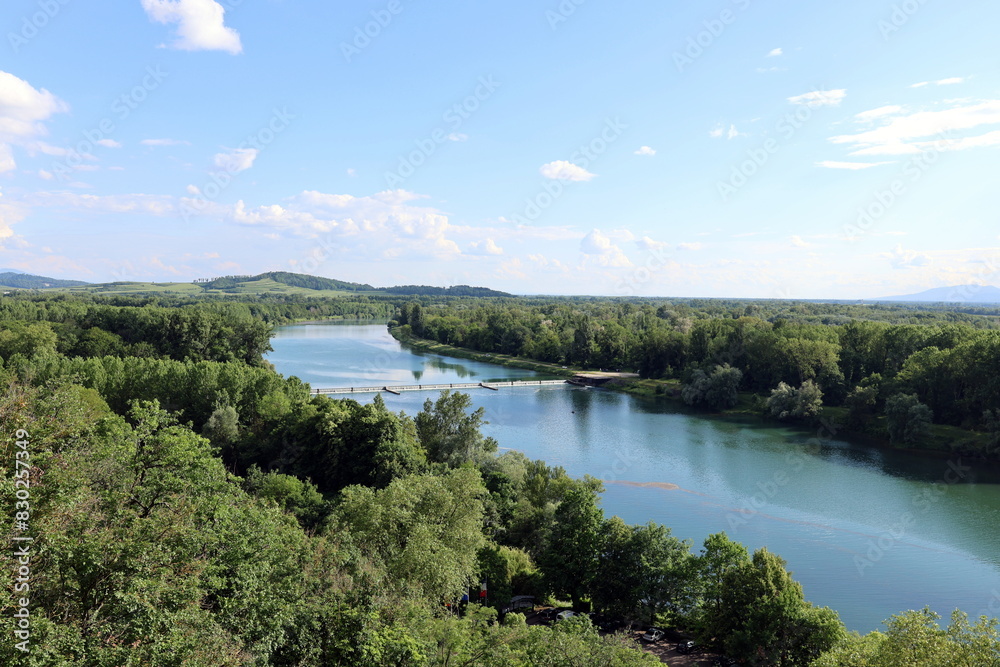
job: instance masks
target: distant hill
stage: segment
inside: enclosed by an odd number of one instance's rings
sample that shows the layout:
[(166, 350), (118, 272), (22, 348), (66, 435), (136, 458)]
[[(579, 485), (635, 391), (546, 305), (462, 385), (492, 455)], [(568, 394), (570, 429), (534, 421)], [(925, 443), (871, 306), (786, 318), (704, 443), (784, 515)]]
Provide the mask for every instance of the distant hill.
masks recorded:
[(379, 288), (368, 285), (288, 272), (268, 272), (252, 276), (228, 276), (197, 284), (205, 290), (222, 290), (227, 291), (243, 289), (254, 284), (269, 283), (277, 283), (303, 289), (321, 291), (362, 292), (372, 292), (398, 295), (463, 296), (489, 297), (494, 296), (511, 296), (510, 294), (483, 287), (476, 287), (461, 285), (446, 288), (429, 286), (413, 285)]
[(935, 288), (914, 294), (883, 297), (874, 300), (876, 301), (919, 302), (941, 302), (991, 304), (1000, 303), (1000, 288), (987, 285), (962, 285), (958, 286)]
[(332, 279), (288, 272), (269, 272), (253, 276), (227, 276), (215, 279), (211, 281), (197, 283), (206, 290), (223, 290), (236, 288), (242, 285), (267, 280), (295, 287), (313, 290), (358, 291), (376, 291), (371, 285), (348, 282)]
[(56, 279), (7, 270), (7, 271), (0, 273), (0, 286), (22, 289), (37, 289), (78, 287), (89, 284), (82, 281)]
[(441, 287), (412, 285), (380, 288), (365, 284), (295, 273), (276, 271), (253, 275), (234, 275), (190, 282), (162, 283), (126, 281), (95, 284), (79, 281), (54, 279), (11, 272), (0, 273), (0, 285), (25, 289), (65, 290), (103, 294), (176, 294), (186, 296), (196, 296), (200, 294), (285, 295), (325, 297), (344, 296), (354, 294), (384, 294), (388, 295), (506, 297), (513, 295), (487, 288), (464, 285)]

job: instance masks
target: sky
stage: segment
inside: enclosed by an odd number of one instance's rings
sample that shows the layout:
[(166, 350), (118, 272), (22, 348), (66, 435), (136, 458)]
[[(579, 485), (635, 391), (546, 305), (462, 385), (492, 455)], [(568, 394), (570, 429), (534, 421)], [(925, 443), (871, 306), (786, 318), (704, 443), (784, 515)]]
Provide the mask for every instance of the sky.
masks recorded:
[(872, 298), (963, 284), (1000, 284), (1000, 50), (997, 46), (1000, 6), (995, 0), (846, 0), (836, 3), (766, 3), (759, 0), (673, 1), (509, 0), (505, 2), (401, 0), (5, 0), (0, 18), (0, 267), (58, 278), (174, 282), (281, 270), (372, 284), (480, 285), (522, 294), (775, 298)]

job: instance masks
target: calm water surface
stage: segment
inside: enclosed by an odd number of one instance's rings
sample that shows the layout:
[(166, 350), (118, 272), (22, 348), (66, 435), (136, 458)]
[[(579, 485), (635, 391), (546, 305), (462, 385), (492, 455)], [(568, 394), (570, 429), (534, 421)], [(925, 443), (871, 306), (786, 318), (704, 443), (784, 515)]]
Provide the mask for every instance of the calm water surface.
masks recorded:
[[(891, 614), (928, 605), (946, 617), (957, 606), (973, 616), (1000, 613), (1000, 468), (956, 459), (946, 460), (875, 449), (768, 424), (734, 422), (703, 418), (668, 402), (641, 399), (605, 390), (557, 386), (470, 391), (476, 405), (485, 407), (490, 424), (483, 430), (505, 446), (565, 468), (573, 476), (589, 474), (604, 480), (603, 509), (632, 523), (659, 522), (698, 545), (709, 533), (724, 531), (752, 549), (764, 546), (782, 556), (812, 602), (836, 609), (849, 628), (865, 632), (876, 628)], [(446, 383), (534, 377), (530, 372), (406, 350), (387, 334), (384, 325), (349, 323), (291, 325), (277, 330), (268, 358), (283, 375), (295, 375), (316, 387)], [(382, 394), (389, 408), (415, 414), (432, 392), (405, 392), (400, 396)], [(369, 402), (374, 394), (354, 397)]]

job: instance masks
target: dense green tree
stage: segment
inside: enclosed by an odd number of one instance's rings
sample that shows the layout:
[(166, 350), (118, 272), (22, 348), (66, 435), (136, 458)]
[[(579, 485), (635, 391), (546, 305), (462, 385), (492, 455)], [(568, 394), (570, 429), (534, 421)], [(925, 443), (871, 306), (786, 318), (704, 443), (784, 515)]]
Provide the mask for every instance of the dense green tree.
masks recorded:
[(709, 374), (700, 369), (694, 370), (691, 379), (682, 389), (682, 398), (689, 405), (706, 405), (714, 409), (719, 410), (730, 408), (736, 405), (738, 401), (738, 390), (742, 377), (742, 372), (738, 369), (725, 364), (714, 368)]
[(309, 529), (315, 529), (328, 514), (329, 504), (313, 483), (294, 476), (273, 472), (265, 473), (253, 465), (248, 471), (244, 481), (244, 487), (248, 493), (260, 499), (272, 502), (283, 510), (295, 516), (303, 527)]
[(485, 542), (482, 531), (484, 489), (479, 472), (464, 467), (439, 475), (417, 475), (395, 480), (384, 489), (378, 490), (360, 486), (345, 488), (334, 514), (331, 529), (345, 531), (354, 546), (371, 555), (385, 570), (398, 587), (401, 594), (413, 592), (429, 601), (456, 599), (477, 579), (477, 554)]
[(933, 414), (927, 406), (920, 402), (916, 395), (910, 394), (897, 394), (888, 398), (886, 402), (886, 410), (887, 428), (892, 442), (898, 444), (913, 445), (918, 443), (929, 435)]
[(466, 462), (480, 462), (497, 450), (497, 442), (492, 438), (483, 436), (479, 428), (486, 423), (483, 419), (485, 411), (482, 407), (467, 413), (472, 404), (471, 397), (467, 394), (444, 390), (436, 401), (426, 400), (421, 411), (415, 419), (417, 436), (426, 450), (429, 460), (454, 467)]
[(549, 539), (539, 558), (539, 565), (548, 587), (555, 595), (569, 597), (575, 609), (580, 609), (582, 600), (590, 591), (593, 582), (598, 573), (599, 557), (602, 543), (603, 513), (598, 504), (599, 487), (576, 485), (568, 491), (555, 511), (554, 521)]
[(599, 573), (592, 585), (592, 596), (595, 607), (619, 618), (638, 618), (653, 620), (664, 613), (687, 611), (692, 602), (689, 591), (691, 587), (692, 559), (688, 544), (672, 536), (668, 528), (653, 523), (641, 526), (629, 526), (616, 516), (604, 522), (597, 567)]
[(814, 667), (895, 667), (900, 664), (915, 667), (997, 667), (1000, 663), (1000, 631), (997, 619), (982, 617), (972, 624), (964, 613), (955, 610), (948, 629), (942, 629), (938, 623), (940, 616), (929, 609), (913, 610), (892, 617), (886, 621), (887, 628), (885, 632), (876, 631), (864, 636), (851, 635), (813, 662)]
[(818, 415), (821, 408), (823, 395), (818, 385), (811, 380), (806, 380), (798, 389), (781, 382), (772, 392), (766, 403), (767, 409), (770, 414), (780, 419), (813, 419)]
[(692, 621), (702, 641), (714, 644), (724, 636), (728, 629), (723, 620), (726, 613), (727, 576), (729, 572), (737, 570), (750, 562), (749, 552), (742, 544), (733, 541), (724, 533), (717, 533), (708, 536), (704, 541), (701, 553), (695, 557), (694, 566), (697, 573), (697, 596), (699, 603), (692, 615)]
[(783, 560), (762, 548), (754, 553), (752, 559), (728, 570), (723, 577), (722, 603), (715, 627), (716, 641), (730, 655), (743, 659), (752, 665), (794, 666), (807, 664), (834, 645), (845, 633), (836, 613), (826, 608), (815, 608), (804, 600), (801, 585), (794, 581), (785, 568)]

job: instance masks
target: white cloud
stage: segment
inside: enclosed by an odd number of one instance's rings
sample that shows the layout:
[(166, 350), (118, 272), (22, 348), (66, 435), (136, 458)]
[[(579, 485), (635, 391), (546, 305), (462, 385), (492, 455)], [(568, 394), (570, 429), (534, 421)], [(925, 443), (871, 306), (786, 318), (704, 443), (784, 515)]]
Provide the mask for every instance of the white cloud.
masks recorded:
[(11, 171), (16, 169), (16, 165), (11, 148), (9, 144), (0, 143), (0, 173)]
[(636, 240), (636, 244), (640, 250), (649, 251), (665, 250), (665, 249), (669, 248), (669, 244), (665, 242), (656, 241), (647, 236), (641, 238)]
[(710, 131), (709, 136), (713, 138), (720, 138), (725, 137), (730, 140), (740, 136), (745, 136), (745, 134), (738, 131), (734, 124), (730, 124), (728, 129), (721, 125)]
[(920, 111), (903, 115), (898, 114), (885, 117), (880, 126), (862, 132), (831, 137), (830, 141), (837, 144), (848, 144), (853, 149), (851, 155), (897, 155), (914, 154), (933, 148), (940, 150), (959, 150), (996, 144), (996, 132), (989, 132), (979, 136), (955, 137), (956, 132), (970, 130), (985, 125), (1000, 125), (1000, 100), (988, 100), (970, 104), (964, 103), (949, 109), (933, 111)]
[(355, 177), (357, 173), (355, 168), (349, 168), (345, 171), (349, 177)]
[(38, 176), (44, 180), (52, 180), (55, 176), (50, 172), (41, 168), (38, 172)]
[(480, 242), (474, 242), (470, 243), (470, 250), (468, 254), (477, 255), (503, 255), (503, 249), (496, 244), (492, 238), (487, 238)]
[(259, 149), (249, 148), (237, 148), (224, 153), (216, 154), (213, 161), (216, 168), (231, 174), (236, 174), (251, 168), (259, 153)]
[(242, 52), (242, 46), (238, 32), (224, 25), (225, 8), (214, 0), (142, 0), (142, 5), (150, 19), (162, 24), (177, 23), (177, 38), (173, 44), (174, 48), (191, 51), (206, 50), (222, 50), (235, 55)]
[(188, 141), (165, 138), (159, 139), (145, 139), (140, 142), (142, 145), (156, 147), (183, 145), (191, 145)]
[(772, 49), (767, 55), (767, 57), (775, 57), (783, 55), (783, 49), (779, 47), (779, 48)]
[(889, 260), (894, 269), (909, 269), (927, 266), (931, 263), (931, 259), (928, 255), (905, 249), (900, 245), (896, 245), (892, 252), (883, 253), (879, 256)]
[(591, 180), (596, 175), (568, 161), (555, 161), (543, 165), (540, 169), (540, 173), (547, 178), (557, 180), (578, 182)]
[(21, 220), (23, 216), (19, 210), (13, 206), (3, 203), (3, 192), (0, 190), (0, 243), (14, 237), (14, 233), (12, 227), (13, 224)]
[(699, 242), (692, 242), (688, 243), (680, 243), (676, 245), (679, 250), (694, 251), (700, 250), (703, 248), (703, 244)]
[(139, 194), (105, 195), (77, 194), (68, 192), (39, 192), (27, 198), (27, 202), (33, 205), (92, 210), (108, 213), (141, 213), (159, 216), (175, 215), (176, 211), (176, 198), (164, 195)]
[(121, 148), (122, 144), (119, 142), (112, 139), (101, 139), (96, 142), (97, 146), (98, 145), (109, 148)]
[(814, 108), (824, 106), (837, 106), (846, 96), (846, 89), (837, 89), (828, 91), (823, 90), (810, 92), (800, 95), (787, 98), (790, 103), (798, 105), (802, 105)]
[(43, 123), (56, 113), (68, 112), (69, 108), (67, 104), (45, 89), (36, 89), (25, 81), (7, 72), (0, 70), (0, 173), (15, 169), (16, 165), (11, 148), (12, 145), (28, 146), (34, 150), (41, 150), (43, 144), (32, 140), (47, 133)]
[(633, 152), (635, 153), (633, 154), (647, 156), (652, 156), (656, 155), (656, 150), (648, 146), (643, 146)]
[(799, 248), (805, 248), (812, 247), (813, 244), (804, 241), (799, 235), (794, 235), (790, 237), (791, 246)]
[(859, 121), (865, 122), (884, 117), (885, 116), (897, 114), (903, 111), (903, 107), (896, 105), (889, 105), (856, 114), (855, 118)]
[(962, 83), (967, 79), (964, 77), (952, 77), (933, 81), (925, 81), (910, 85), (911, 88), (920, 88), (929, 85), (953, 85)]
[(632, 266), (631, 262), (621, 249), (611, 241), (609, 237), (603, 234), (600, 230), (594, 229), (580, 240), (580, 250), (588, 259), (601, 266), (610, 267), (623, 267)]
[(465, 142), (469, 138), (467, 134), (459, 133), (452, 133), (447, 136), (449, 141), (456, 142)]
[[(207, 204), (191, 199), (182, 201), (189, 206), (199, 206), (202, 215), (243, 225), (261, 228), (266, 233), (287, 231), (296, 236), (319, 239), (329, 258), (376, 259), (409, 257), (417, 259), (448, 260), (461, 254), (459, 246), (451, 237), (464, 231), (449, 224), (448, 217), (431, 207), (415, 205), (416, 201), (425, 197), (399, 189), (363, 197), (307, 191), (276, 204), (248, 207), (242, 200), (233, 205)], [(482, 239), (482, 230), (472, 229), (468, 232)]]
[(941, 143), (939, 147), (941, 150), (950, 151), (965, 150), (967, 149), (1000, 145), (1000, 130), (995, 130), (982, 135), (950, 140)]
[(888, 164), (892, 164), (892, 162), (878, 162), (870, 163), (854, 162), (832, 161), (822, 161), (815, 163), (819, 166), (832, 169), (853, 170), (862, 170), (874, 167)]

